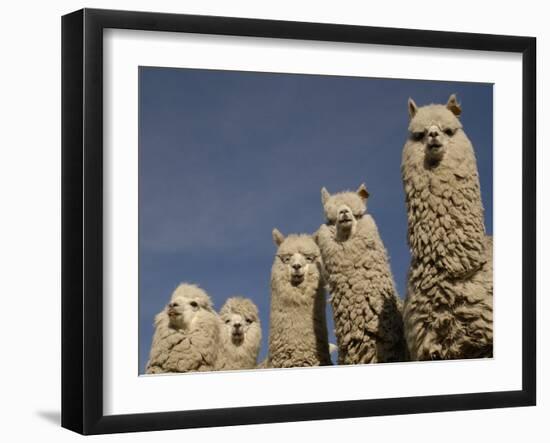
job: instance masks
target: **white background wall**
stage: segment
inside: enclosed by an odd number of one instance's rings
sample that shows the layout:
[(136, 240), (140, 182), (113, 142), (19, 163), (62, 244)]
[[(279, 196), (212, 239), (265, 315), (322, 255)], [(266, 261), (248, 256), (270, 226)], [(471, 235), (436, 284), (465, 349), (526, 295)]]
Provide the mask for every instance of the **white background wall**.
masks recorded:
[[(537, 36), (538, 41), (538, 148), (542, 155), (544, 124), (550, 120), (550, 112), (542, 107), (550, 98), (548, 91), (543, 89), (542, 79), (549, 76), (550, 33), (543, 1), (485, 2), (463, 0), (459, 2), (425, 1), (362, 2), (342, 1), (337, 2), (214, 0), (183, 2), (128, 0), (73, 2), (56, 0), (51, 2), (10, 1), (3, 4), (0, 46), (0, 245), (0, 357), (0, 434), (4, 441), (42, 440), (69, 441), (82, 438), (59, 427), (60, 401), (60, 53), (60, 15), (85, 7), (142, 10), (355, 24), (366, 25)], [(453, 442), (496, 441), (546, 441), (550, 433), (550, 389), (546, 376), (550, 367), (548, 347), (550, 328), (541, 315), (550, 306), (543, 296), (550, 291), (549, 270), (549, 234), (542, 235), (539, 228), (539, 354), (538, 407), (527, 408), (358, 419), (135, 434), (99, 437), (95, 440), (166, 441), (170, 439), (200, 439), (204, 441), (276, 441), (301, 438), (320, 441), (335, 441), (345, 438), (391, 441)], [(543, 168), (550, 174), (549, 155), (539, 156), (539, 226), (550, 226), (548, 179), (542, 177)], [(509, 210), (520, 210), (512, 201)], [(540, 195), (547, 196), (544, 207)]]

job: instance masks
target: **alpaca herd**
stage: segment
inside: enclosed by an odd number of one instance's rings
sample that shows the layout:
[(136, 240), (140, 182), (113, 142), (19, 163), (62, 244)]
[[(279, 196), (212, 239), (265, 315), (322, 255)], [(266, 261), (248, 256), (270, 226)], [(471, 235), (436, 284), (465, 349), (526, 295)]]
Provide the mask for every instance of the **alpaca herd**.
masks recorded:
[(318, 366), (332, 365), (326, 318), (327, 292), (332, 305), (339, 365), (443, 359), (490, 358), (493, 354), (493, 290), (492, 237), (486, 235), (477, 166), (473, 147), (462, 127), (459, 117), (462, 109), (452, 94), (446, 105), (431, 105), (419, 107), (409, 98), (409, 137), (404, 146), (401, 167), (408, 221), (408, 243), (411, 255), (406, 296), (403, 303), (397, 293), (387, 253), (373, 218), (367, 211), (368, 190), (363, 183), (356, 192), (348, 191), (331, 194), (322, 187), (321, 198), (326, 220), (315, 233), (284, 235), (275, 228), (272, 234), (277, 248), (271, 272), (271, 300), (267, 357), (262, 363), (257, 362), (262, 336), (258, 309), (252, 301), (243, 297), (230, 297), (217, 314), (206, 291), (195, 285), (183, 283), (174, 291), (167, 306), (155, 317), (155, 329), (146, 374), (177, 372)]

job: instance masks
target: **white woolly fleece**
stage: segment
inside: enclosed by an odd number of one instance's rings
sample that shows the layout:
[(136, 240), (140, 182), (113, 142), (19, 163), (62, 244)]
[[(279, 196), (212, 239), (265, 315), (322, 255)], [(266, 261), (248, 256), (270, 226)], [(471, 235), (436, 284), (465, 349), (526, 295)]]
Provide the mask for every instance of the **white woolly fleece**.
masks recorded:
[[(273, 263), (271, 279), (271, 301), (269, 343), (269, 351), (267, 361), (262, 363), (262, 367), (286, 368), (291, 367), (330, 365), (330, 360), (325, 310), (326, 304), (324, 285), (322, 279), (322, 266), (319, 249), (310, 235), (289, 235), (286, 239), (275, 229), (274, 237), (279, 246)], [(296, 254), (308, 258), (312, 261), (307, 266), (303, 281), (297, 285), (292, 283), (290, 275), (290, 265), (284, 262), (283, 257)]]
[[(250, 299), (238, 296), (227, 299), (219, 313), (222, 322), (221, 331), (221, 350), (218, 360), (217, 369), (225, 370), (251, 369), (256, 367), (262, 338), (261, 325), (257, 307)], [(242, 326), (243, 336), (242, 341), (236, 342), (232, 337), (233, 322), (236, 318)]]
[(214, 370), (216, 366), (220, 344), (220, 321), (217, 315), (213, 310), (210, 298), (202, 289), (195, 285), (181, 283), (172, 294), (170, 302), (187, 303), (193, 302), (197, 304), (197, 309), (192, 311), (192, 320), (181, 329), (175, 329), (171, 324), (168, 312), (168, 306), (155, 317), (155, 331), (151, 348), (149, 361), (146, 366), (146, 373), (151, 374), (175, 372), (204, 371)]
[(402, 173), (408, 216), (408, 241), (412, 256), (409, 274), (408, 289), (404, 307), (404, 325), (410, 356), (414, 360), (492, 357), (493, 325), (492, 239), (486, 236), (477, 165), (473, 148), (457, 117), (462, 111), (452, 95), (447, 105), (431, 105), (419, 108), (410, 99), (409, 106), (411, 118), (409, 129), (420, 135), (429, 128), (439, 133), (442, 145), (436, 161), (430, 160), (430, 149), (425, 137), (411, 136), (404, 146), (402, 162)]
[[(386, 251), (379, 235), (375, 222), (371, 216), (360, 214), (353, 234), (345, 241), (337, 240), (336, 225), (321, 225), (316, 236), (327, 273), (339, 353), (339, 364), (351, 364), (404, 361), (405, 357), (405, 347), (403, 335), (403, 327), (397, 294)], [(334, 194), (340, 198), (341, 194)]]

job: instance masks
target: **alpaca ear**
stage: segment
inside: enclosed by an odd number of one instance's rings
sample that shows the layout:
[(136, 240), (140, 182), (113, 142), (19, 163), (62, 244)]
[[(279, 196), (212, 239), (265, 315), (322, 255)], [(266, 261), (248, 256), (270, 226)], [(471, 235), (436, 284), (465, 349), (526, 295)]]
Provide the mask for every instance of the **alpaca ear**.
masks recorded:
[(275, 227), (272, 232), (273, 240), (276, 246), (280, 246), (284, 240), (285, 238), (283, 234), (277, 229)]
[(408, 106), (409, 118), (412, 119), (416, 114), (418, 110), (418, 107), (412, 98), (409, 98), (408, 101)]
[(322, 200), (323, 206), (330, 197), (330, 194), (324, 186), (321, 190), (321, 194)]
[(446, 106), (455, 116), (459, 116), (461, 114), (462, 110), (458, 102), (455, 94), (452, 94), (449, 98)]
[(364, 201), (367, 200), (370, 194), (369, 193), (367, 190), (366, 186), (363, 182), (357, 190), (357, 193)]

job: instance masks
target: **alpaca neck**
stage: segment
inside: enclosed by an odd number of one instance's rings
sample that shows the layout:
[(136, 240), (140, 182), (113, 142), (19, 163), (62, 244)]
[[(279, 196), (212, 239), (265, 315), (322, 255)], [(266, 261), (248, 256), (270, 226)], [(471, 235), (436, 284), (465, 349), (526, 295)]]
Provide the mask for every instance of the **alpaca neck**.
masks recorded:
[[(324, 297), (324, 290), (317, 278), (315, 284), (311, 281), (313, 276), (310, 276), (310, 282), (306, 279), (300, 286), (292, 286), (288, 281), (272, 281), (272, 287), (270, 321), (269, 350), (271, 357), (283, 348), (295, 348), (295, 344), (315, 349), (315, 326), (324, 315), (325, 302)], [(309, 344), (308, 340), (313, 340)]]
[(272, 280), (272, 304), (276, 306), (291, 306), (295, 307), (299, 306), (308, 307), (313, 305), (320, 285), (316, 281), (313, 285), (311, 276), (307, 276), (299, 285), (294, 285), (289, 281)]
[(353, 236), (356, 230), (357, 225), (357, 221), (353, 219), (353, 223), (350, 225), (342, 225), (337, 223), (336, 226), (336, 241), (340, 242), (344, 242), (346, 241)]
[(453, 277), (461, 277), (480, 268), (484, 261), (484, 250), (485, 228), (478, 176), (474, 158), (467, 158), (462, 161), (470, 163), (470, 169), (443, 162), (435, 168), (426, 168), (424, 165), (412, 168), (405, 164), (403, 170), (408, 216), (408, 239), (414, 262), (428, 272), (438, 272), (445, 271)]
[(258, 351), (258, 346), (253, 343), (249, 340), (244, 340), (241, 344), (237, 345), (234, 344), (231, 338), (225, 338), (224, 342), (225, 356), (226, 363), (231, 367), (236, 367), (240, 366), (253, 367), (256, 363)]

